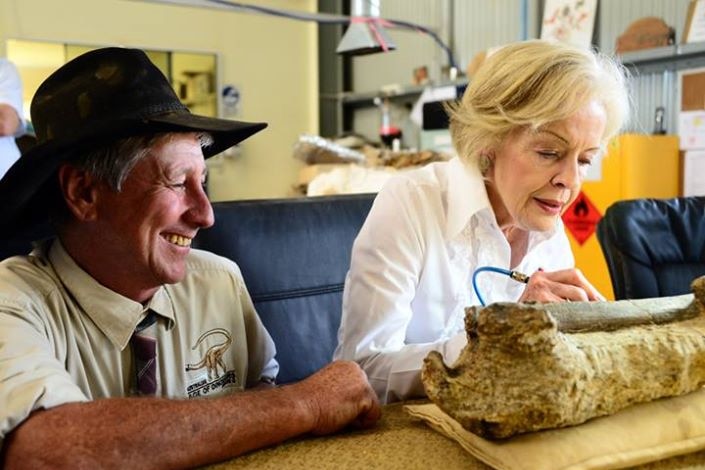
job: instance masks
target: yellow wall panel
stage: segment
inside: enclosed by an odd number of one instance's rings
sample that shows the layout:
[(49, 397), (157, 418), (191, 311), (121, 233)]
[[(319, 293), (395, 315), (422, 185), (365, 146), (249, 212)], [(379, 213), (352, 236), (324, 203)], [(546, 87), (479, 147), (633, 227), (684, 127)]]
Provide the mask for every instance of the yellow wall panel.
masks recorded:
[[(239, 113), (230, 117), (247, 121), (269, 121), (269, 127), (241, 144), (241, 155), (230, 158), (217, 157), (209, 161), (209, 189), (212, 200), (281, 197), (290, 195), (303, 163), (292, 157), (292, 148), (300, 134), (318, 134), (318, 49), (317, 24), (258, 14), (148, 2), (118, 0), (0, 0), (0, 56), (4, 55), (7, 40), (14, 39), (96, 46), (124, 46), (166, 51), (214, 53), (218, 56), (218, 85), (235, 85), (240, 90), (242, 98)], [(247, 2), (255, 5), (311, 13), (316, 11), (317, 3), (313, 0), (259, 0)]]

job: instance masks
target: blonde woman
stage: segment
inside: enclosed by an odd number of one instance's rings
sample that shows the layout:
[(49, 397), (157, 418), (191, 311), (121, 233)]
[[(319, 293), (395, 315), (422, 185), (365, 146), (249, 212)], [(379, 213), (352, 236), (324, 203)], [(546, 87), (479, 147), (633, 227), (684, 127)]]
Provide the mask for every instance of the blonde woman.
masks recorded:
[[(505, 46), (485, 61), (460, 101), (450, 112), (450, 130), (458, 157), (448, 162), (436, 163), (394, 178), (381, 190), (354, 245), (344, 293), (343, 312), (335, 358), (355, 359), (363, 368), (383, 403), (423, 395), (419, 372), (423, 359), (430, 350), (438, 350), (452, 364), (465, 344), (464, 307), (499, 301), (522, 301), (602, 300), (602, 296), (574, 266), (574, 260), (560, 217), (577, 196), (587, 170), (627, 120), (629, 105), (625, 70), (613, 60), (596, 52), (535, 40)], [(528, 282), (518, 282), (503, 273), (529, 273)]]

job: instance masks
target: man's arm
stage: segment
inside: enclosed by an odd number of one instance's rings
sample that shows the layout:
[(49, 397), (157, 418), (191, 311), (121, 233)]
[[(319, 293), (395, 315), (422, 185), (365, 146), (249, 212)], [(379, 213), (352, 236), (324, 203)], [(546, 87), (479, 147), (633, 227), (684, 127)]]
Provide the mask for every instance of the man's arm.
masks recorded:
[(4, 464), (6, 469), (27, 468), (187, 468), (220, 461), (306, 433), (317, 435), (332, 433), (350, 424), (365, 427), (373, 425), (380, 417), (379, 404), (361, 369), (353, 362), (334, 362), (310, 377), (298, 383), (261, 391), (249, 391), (217, 399), (181, 400), (143, 398), (124, 398), (106, 399), (85, 403), (67, 404), (34, 413), (7, 437), (4, 448)]

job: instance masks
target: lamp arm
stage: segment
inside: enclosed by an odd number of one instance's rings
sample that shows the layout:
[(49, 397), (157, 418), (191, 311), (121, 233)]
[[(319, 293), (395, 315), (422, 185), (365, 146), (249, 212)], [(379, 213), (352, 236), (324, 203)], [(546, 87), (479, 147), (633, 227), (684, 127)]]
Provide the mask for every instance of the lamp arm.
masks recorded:
[[(251, 11), (264, 14), (302, 21), (313, 21), (324, 24), (349, 24), (354, 18), (349, 16), (320, 13), (306, 13), (282, 10), (262, 6), (247, 4), (225, 0), (204, 0), (205, 2), (224, 6), (237, 10)], [(410, 22), (399, 20), (392, 20), (373, 17), (365, 17), (368, 21), (377, 22), (383, 26), (390, 27), (415, 30), (431, 36), (447, 55), (449, 66), (457, 70), (457, 64), (450, 49), (440, 38), (435, 32), (424, 26)]]
[(434, 31), (422, 25), (400, 20), (379, 19), (384, 26), (389, 26), (397, 28), (413, 29), (431, 36), (438, 45), (446, 53), (448, 62), (450, 67), (457, 69), (457, 64), (451, 50)]

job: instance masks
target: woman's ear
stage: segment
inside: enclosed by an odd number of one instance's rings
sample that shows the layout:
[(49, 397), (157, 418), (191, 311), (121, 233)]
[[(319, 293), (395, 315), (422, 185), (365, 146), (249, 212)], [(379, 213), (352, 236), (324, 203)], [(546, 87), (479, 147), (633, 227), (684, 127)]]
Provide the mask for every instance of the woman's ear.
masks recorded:
[(72, 215), (80, 221), (88, 221), (95, 220), (97, 213), (97, 203), (98, 184), (93, 176), (89, 174), (86, 170), (80, 169), (70, 164), (63, 164), (59, 169), (58, 174), (61, 191), (67, 206)]
[(494, 164), (495, 154), (493, 150), (487, 149), (480, 152), (480, 159), (479, 163), (481, 172), (483, 175), (487, 175), (490, 171)]

